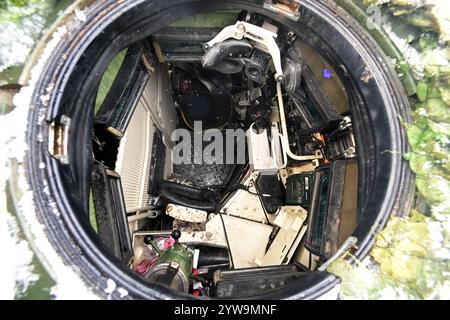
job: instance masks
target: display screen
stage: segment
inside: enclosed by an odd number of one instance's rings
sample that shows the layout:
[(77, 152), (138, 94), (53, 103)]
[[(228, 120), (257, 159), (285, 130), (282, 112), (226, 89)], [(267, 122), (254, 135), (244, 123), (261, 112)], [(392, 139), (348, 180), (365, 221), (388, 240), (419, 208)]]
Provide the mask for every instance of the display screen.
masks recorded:
[(312, 237), (312, 245), (320, 247), (323, 236), (326, 219), (328, 210), (327, 206), (329, 193), (328, 191), (329, 187), (329, 182), (330, 178), (329, 169), (322, 171), (319, 177), (320, 183), (319, 190), (319, 194), (318, 207), (317, 214), (313, 222), (313, 229), (314, 231)]

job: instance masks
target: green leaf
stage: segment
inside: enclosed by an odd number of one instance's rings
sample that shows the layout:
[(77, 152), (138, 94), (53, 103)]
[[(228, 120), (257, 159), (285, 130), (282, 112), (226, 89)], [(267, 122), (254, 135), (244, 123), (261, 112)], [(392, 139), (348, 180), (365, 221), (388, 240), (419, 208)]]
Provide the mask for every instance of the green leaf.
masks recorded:
[(428, 94), (428, 86), (427, 81), (423, 80), (418, 82), (416, 88), (417, 92), (417, 96), (419, 100), (419, 101), (424, 102), (427, 100)]

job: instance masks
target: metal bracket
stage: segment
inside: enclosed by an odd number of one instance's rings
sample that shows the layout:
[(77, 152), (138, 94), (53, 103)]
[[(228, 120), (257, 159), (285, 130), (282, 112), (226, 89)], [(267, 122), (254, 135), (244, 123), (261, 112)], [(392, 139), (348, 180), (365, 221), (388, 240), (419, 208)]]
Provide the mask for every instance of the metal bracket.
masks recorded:
[(275, 40), (277, 38), (277, 34), (258, 26), (243, 21), (239, 21), (234, 25), (228, 26), (221, 30), (218, 35), (208, 42), (204, 44), (204, 50), (208, 50), (218, 43), (220, 43), (230, 38), (240, 40), (244, 38), (247, 38), (256, 42), (264, 46), (272, 58), (276, 73), (275, 76), (276, 81), (279, 82), (283, 80), (283, 72), (281, 62), (281, 56), (279, 48)]
[(274, 12), (279, 14), (283, 14), (289, 18), (295, 21), (298, 21), (300, 17), (300, 1), (298, 0), (265, 0), (264, 4), (264, 8), (268, 9)]
[(354, 147), (348, 147), (350, 148), (346, 149), (344, 153), (344, 157), (349, 159), (351, 158), (355, 158), (356, 156), (356, 151)]
[(63, 114), (60, 119), (60, 123), (53, 122), (50, 124), (49, 131), (48, 150), (51, 155), (55, 158), (59, 160), (63, 164), (69, 164), (68, 151), (68, 142), (70, 129), (71, 119)]
[(318, 268), (318, 271), (326, 271), (329, 266), (332, 263), (336, 260), (341, 257), (351, 248), (355, 247), (357, 242), (358, 241), (356, 237), (350, 235), (337, 251), (334, 255), (330, 257), (327, 261)]
[(349, 116), (345, 116), (347, 117), (344, 117), (339, 125), (339, 129), (342, 131), (347, 129), (351, 127), (352, 126), (352, 122), (350, 117)]
[[(344, 151), (344, 157), (347, 158), (352, 158), (356, 157), (356, 152), (355, 145), (356, 145), (353, 133), (352, 134), (352, 130), (350, 133), (350, 137), (352, 145), (349, 148)], [(343, 131), (352, 128), (352, 122), (350, 116), (345, 116), (339, 125), (339, 130)]]

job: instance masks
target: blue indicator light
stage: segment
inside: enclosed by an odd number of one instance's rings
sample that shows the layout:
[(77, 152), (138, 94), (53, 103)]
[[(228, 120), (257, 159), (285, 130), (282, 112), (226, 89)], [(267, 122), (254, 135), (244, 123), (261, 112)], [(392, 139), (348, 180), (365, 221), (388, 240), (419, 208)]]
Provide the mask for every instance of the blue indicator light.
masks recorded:
[(330, 79), (332, 76), (331, 70), (327, 68), (326, 67), (323, 71), (323, 77), (326, 79)]

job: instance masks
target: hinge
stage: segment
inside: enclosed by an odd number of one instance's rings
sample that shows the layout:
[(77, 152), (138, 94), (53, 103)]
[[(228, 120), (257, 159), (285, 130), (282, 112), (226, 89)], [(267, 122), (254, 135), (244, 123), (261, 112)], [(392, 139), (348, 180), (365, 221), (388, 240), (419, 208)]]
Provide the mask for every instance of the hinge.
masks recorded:
[(300, 17), (300, 0), (265, 0), (264, 4), (264, 8), (268, 9), (274, 12), (283, 14), (289, 18), (295, 21), (298, 21)]
[(51, 155), (55, 158), (59, 160), (63, 164), (69, 164), (68, 151), (68, 142), (70, 130), (70, 126), (71, 120), (69, 117), (62, 115), (58, 124), (54, 120), (51, 124), (49, 128), (49, 133), (48, 150)]

